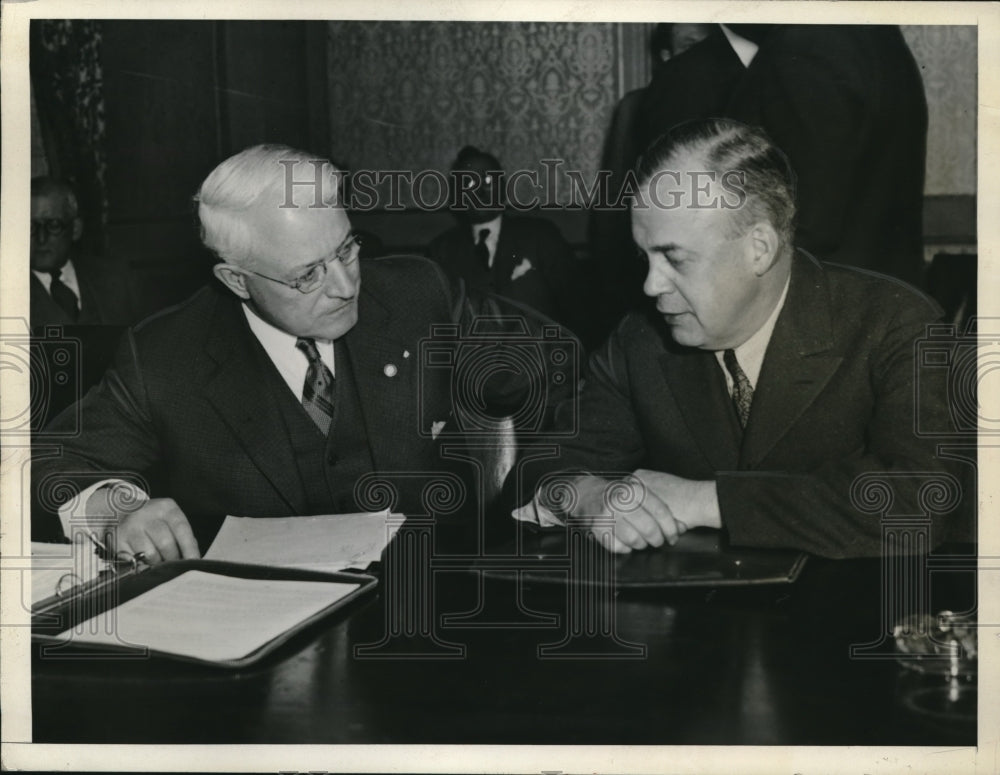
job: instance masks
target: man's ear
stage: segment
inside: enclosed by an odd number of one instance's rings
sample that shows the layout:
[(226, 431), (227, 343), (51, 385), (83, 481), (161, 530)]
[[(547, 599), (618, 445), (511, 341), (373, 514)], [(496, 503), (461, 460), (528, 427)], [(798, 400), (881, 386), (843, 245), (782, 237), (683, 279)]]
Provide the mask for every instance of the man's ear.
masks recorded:
[(78, 217), (74, 217), (72, 220), (72, 241), (75, 242), (81, 238), (83, 231), (83, 223), (82, 219)]
[(753, 225), (747, 234), (748, 241), (747, 245), (750, 252), (752, 270), (756, 276), (761, 277), (773, 266), (779, 256), (781, 243), (778, 234), (773, 225), (766, 221), (759, 221)]
[(246, 287), (246, 276), (229, 264), (223, 263), (218, 263), (213, 266), (213, 272), (216, 278), (241, 299), (249, 299), (249, 293)]

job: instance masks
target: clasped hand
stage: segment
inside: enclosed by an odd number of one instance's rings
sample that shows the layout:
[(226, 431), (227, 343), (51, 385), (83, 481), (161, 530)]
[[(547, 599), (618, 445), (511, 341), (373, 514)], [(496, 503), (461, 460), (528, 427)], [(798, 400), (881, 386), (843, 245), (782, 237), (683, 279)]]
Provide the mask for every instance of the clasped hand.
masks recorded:
[(715, 481), (692, 481), (669, 473), (638, 469), (627, 479), (609, 480), (593, 476), (581, 476), (575, 482), (577, 500), (572, 512), (573, 517), (588, 522), (591, 532), (606, 549), (619, 553), (628, 553), (634, 550), (673, 544), (690, 528), (702, 526), (721, 527)]

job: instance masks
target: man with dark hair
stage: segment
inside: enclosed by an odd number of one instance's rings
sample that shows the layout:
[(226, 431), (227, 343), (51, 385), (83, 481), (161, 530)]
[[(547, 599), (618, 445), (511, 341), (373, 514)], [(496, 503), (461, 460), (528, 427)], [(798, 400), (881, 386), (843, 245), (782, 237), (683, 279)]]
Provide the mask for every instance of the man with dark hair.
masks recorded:
[(471, 146), (462, 148), (452, 166), (452, 211), (459, 224), (432, 240), (427, 254), (440, 264), (451, 277), (463, 280), (469, 289), (498, 294), (537, 311), (581, 334), (586, 325), (590, 287), (587, 264), (574, 258), (572, 249), (552, 223), (544, 219), (507, 214), (503, 170), (496, 156)]
[(77, 200), (72, 188), (65, 182), (48, 177), (38, 177), (31, 180), (30, 276), (30, 316), (32, 329), (38, 330), (47, 325), (72, 324), (113, 324), (126, 325), (134, 322), (136, 301), (133, 287), (124, 267), (113, 261), (80, 255), (76, 248), (83, 231)]
[[(603, 335), (608, 333), (624, 312), (636, 306), (640, 293), (642, 268), (635, 259), (627, 203), (616, 201), (629, 188), (626, 184), (637, 158), (649, 142), (640, 144), (640, 123), (650, 109), (643, 104), (651, 85), (627, 92), (616, 106), (603, 145), (601, 169), (608, 171), (607, 186), (611, 206), (592, 208), (589, 220), (589, 242), (593, 263), (600, 273), (604, 311), (608, 321), (601, 326)], [(692, 118), (716, 114), (709, 105), (693, 110), (687, 105), (717, 91), (706, 86), (701, 79), (711, 79), (713, 71), (705, 66), (714, 62), (716, 55), (711, 47), (689, 65), (691, 57), (683, 58), (679, 71), (675, 63), (681, 55), (712, 33), (716, 25), (681, 23), (661, 23), (656, 25), (650, 40), (653, 82), (659, 84), (667, 71), (666, 83), (674, 90), (659, 95), (656, 107), (677, 116)]]
[(927, 128), (927, 106), (920, 71), (897, 25), (791, 25), (745, 24), (720, 26), (706, 39), (664, 66), (653, 79), (639, 112), (637, 144), (642, 149), (674, 125), (687, 120), (726, 117), (763, 127), (790, 158), (799, 182), (797, 244), (830, 261), (880, 271), (911, 283), (923, 282), (922, 217)]
[[(878, 555), (883, 550), (881, 516), (864, 509), (853, 489), (871, 475), (883, 477), (894, 493), (893, 514), (925, 514), (918, 492), (928, 476), (952, 480), (932, 441), (916, 433), (914, 344), (941, 313), (934, 303), (902, 282), (846, 267), (824, 264), (794, 246), (795, 182), (788, 160), (761, 130), (725, 119), (677, 126), (649, 149), (638, 166), (641, 195), (632, 210), (633, 234), (648, 267), (643, 291), (655, 301), (656, 313), (627, 315), (605, 345), (594, 354), (578, 410), (580, 435), (563, 443), (559, 461), (525, 469), (530, 496), (546, 471), (567, 470), (577, 499), (565, 507), (542, 485), (535, 508), (520, 509), (519, 517), (531, 518), (546, 510), (581, 519), (599, 515), (614, 517), (614, 533), (597, 531), (607, 548), (621, 552), (674, 542), (680, 533), (695, 527), (725, 528), (733, 545), (796, 549), (830, 557)], [(947, 428), (947, 392), (935, 374), (920, 374), (920, 416)], [(624, 479), (637, 487), (632, 506), (606, 497), (609, 482)], [(949, 523), (936, 516), (933, 541), (944, 540)]]

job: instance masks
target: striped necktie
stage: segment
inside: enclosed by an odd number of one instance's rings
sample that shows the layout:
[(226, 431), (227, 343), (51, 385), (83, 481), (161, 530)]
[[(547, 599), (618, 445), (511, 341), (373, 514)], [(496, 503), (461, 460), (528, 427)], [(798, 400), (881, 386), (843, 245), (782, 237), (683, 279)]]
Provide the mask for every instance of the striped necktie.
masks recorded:
[(732, 399), (735, 408), (742, 428), (745, 428), (749, 417), (753, 396), (753, 388), (748, 378), (738, 363), (734, 350), (728, 349), (723, 352), (723, 361), (733, 380)]
[(303, 385), (302, 405), (325, 437), (328, 433), (333, 416), (334, 379), (330, 371), (322, 361), (314, 340), (309, 338), (299, 338), (295, 346), (306, 355), (309, 364)]

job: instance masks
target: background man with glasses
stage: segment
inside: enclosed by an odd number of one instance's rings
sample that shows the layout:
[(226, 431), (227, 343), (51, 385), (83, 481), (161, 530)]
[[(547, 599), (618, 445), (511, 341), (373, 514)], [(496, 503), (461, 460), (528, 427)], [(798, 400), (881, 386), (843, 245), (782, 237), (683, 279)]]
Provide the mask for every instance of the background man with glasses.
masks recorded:
[[(79, 418), (80, 432), (66, 442), (62, 456), (37, 462), (32, 470), (40, 504), (58, 512), (65, 534), (72, 534), (71, 521), (117, 519), (116, 549), (143, 554), (149, 562), (200, 556), (227, 514), (270, 517), (359, 511), (355, 488), (361, 478), (371, 473), (440, 471), (450, 465), (441, 459), (437, 435), (451, 421), (450, 372), (438, 370), (426, 379), (419, 366), (420, 343), (438, 323), (470, 324), (475, 315), (499, 313), (492, 300), (471, 301), (429, 260), (404, 255), (360, 261), (360, 247), (338, 198), (338, 174), (330, 163), (286, 146), (254, 146), (222, 162), (204, 181), (196, 198), (204, 243), (218, 256), (214, 282), (180, 305), (148, 319), (126, 335), (113, 367), (75, 409), (56, 418), (49, 431), (58, 432)], [(497, 405), (518, 401), (530, 385), (506, 378), (491, 383)], [(420, 492), (402, 491), (395, 509), (404, 513), (420, 503)]]
[(82, 234), (83, 225), (78, 215), (78, 203), (72, 188), (64, 182), (48, 177), (37, 177), (31, 181), (30, 300), (31, 329), (38, 330), (47, 325), (84, 324), (125, 325), (135, 321), (135, 294), (124, 267), (113, 261), (80, 255), (76, 247)]

